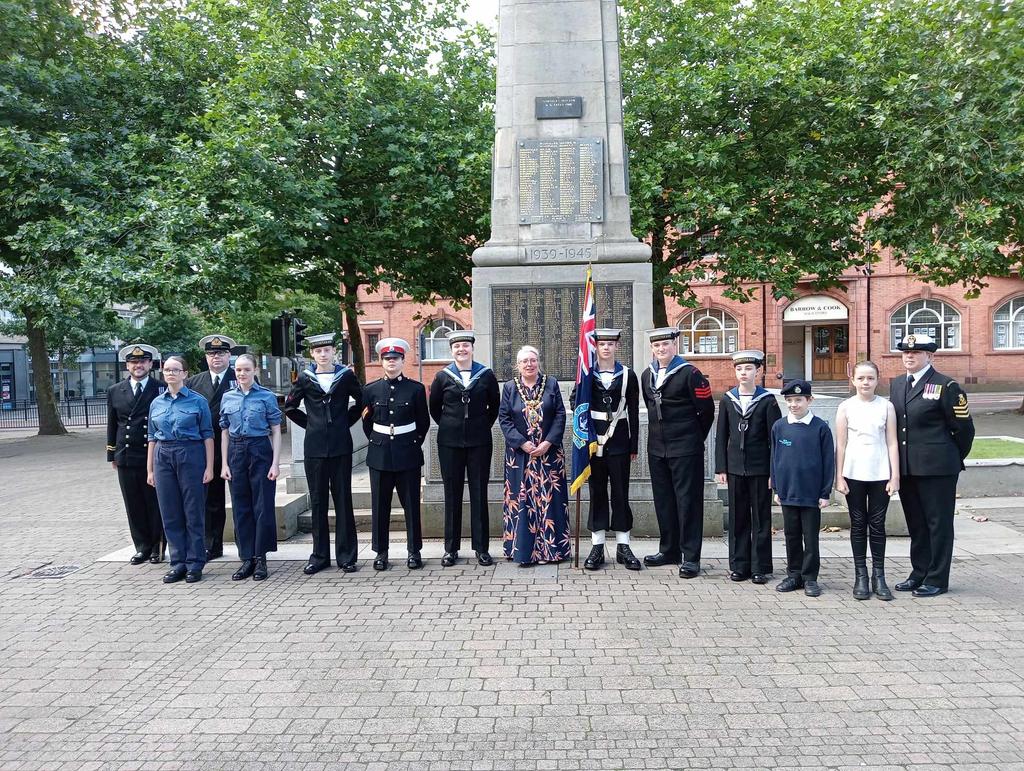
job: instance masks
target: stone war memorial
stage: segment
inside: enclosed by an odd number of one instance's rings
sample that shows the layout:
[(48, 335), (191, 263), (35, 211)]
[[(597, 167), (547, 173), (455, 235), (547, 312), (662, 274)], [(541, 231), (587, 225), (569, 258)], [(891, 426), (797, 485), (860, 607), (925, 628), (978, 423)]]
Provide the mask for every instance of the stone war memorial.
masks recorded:
[[(619, 359), (639, 374), (651, 358), (645, 331), (653, 327), (651, 248), (631, 233), (627, 149), (624, 144), (617, 0), (499, 0), (495, 136), (492, 165), (491, 238), (473, 253), (472, 296), (477, 359), (493, 368), (500, 382), (513, 377), (516, 351), (526, 343), (540, 349), (543, 371), (560, 379), (566, 401), (575, 378), (586, 266), (592, 265), (598, 326), (623, 329)], [(646, 413), (642, 413), (639, 459), (632, 466), (631, 502), (637, 535), (658, 535), (646, 455)], [(427, 441), (423, 510), (425, 531), (440, 532), (443, 521), (443, 489), (436, 451), (436, 427)], [(722, 509), (706, 455), (705, 535), (722, 534)], [(500, 510), (503, 493), (503, 452), (494, 452), (489, 497), (493, 510)], [(499, 427), (494, 425), (494, 447), (505, 446)], [(491, 516), (492, 532), (500, 533), (500, 518)], [(564, 443), (569, 458), (571, 420)]]

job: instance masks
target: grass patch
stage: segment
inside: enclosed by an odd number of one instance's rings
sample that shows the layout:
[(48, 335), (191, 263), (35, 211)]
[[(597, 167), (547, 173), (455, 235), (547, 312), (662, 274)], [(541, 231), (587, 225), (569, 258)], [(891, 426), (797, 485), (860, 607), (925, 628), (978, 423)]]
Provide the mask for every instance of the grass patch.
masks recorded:
[(1013, 442), (1002, 439), (986, 438), (975, 439), (968, 459), (986, 459), (1015, 458), (1024, 457), (1024, 442)]

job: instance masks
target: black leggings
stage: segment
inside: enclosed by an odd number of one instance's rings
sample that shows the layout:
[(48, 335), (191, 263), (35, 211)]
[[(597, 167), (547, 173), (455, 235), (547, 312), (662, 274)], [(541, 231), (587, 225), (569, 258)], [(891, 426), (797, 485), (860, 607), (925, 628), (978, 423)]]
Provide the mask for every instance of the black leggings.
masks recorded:
[(869, 540), (874, 567), (881, 567), (884, 559), (886, 535), (885, 530), (886, 516), (890, 498), (886, 491), (887, 480), (871, 481), (863, 481), (845, 478), (849, 491), (846, 496), (851, 523), (851, 543), (855, 564), (864, 564), (866, 559), (867, 544)]

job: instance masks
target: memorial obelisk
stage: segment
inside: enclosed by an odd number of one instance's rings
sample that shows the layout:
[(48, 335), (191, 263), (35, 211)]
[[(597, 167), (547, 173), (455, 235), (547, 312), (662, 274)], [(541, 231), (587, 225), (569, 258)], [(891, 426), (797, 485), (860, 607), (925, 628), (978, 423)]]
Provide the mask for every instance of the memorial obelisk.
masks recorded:
[(653, 326), (650, 248), (631, 233), (626, 149), (623, 135), (617, 0), (500, 0), (498, 15), (496, 125), (492, 173), (491, 238), (473, 253), (473, 308), (477, 358), (491, 365), (501, 379), (509, 379), (516, 349), (526, 342), (540, 347), (545, 371), (564, 380), (574, 380), (582, 287), (587, 263), (593, 264), (599, 325), (623, 328), (622, 356), (633, 366), (642, 366), (650, 356), (642, 331)]

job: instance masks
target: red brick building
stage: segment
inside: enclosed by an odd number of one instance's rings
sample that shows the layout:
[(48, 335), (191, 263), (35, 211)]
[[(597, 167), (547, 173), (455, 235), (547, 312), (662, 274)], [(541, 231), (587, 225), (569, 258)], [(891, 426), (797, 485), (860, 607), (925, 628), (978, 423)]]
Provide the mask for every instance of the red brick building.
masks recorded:
[[(976, 390), (1018, 387), (1024, 367), (1024, 278), (993, 278), (977, 299), (964, 299), (962, 288), (931, 286), (911, 276), (889, 259), (882, 259), (869, 274), (852, 268), (843, 276), (843, 290), (816, 292), (804, 284), (797, 299), (777, 301), (755, 284), (755, 301), (743, 303), (723, 298), (722, 288), (710, 281), (692, 286), (700, 304), (696, 310), (684, 307), (667, 297), (668, 322), (681, 328), (680, 351), (707, 374), (717, 392), (734, 383), (729, 353), (744, 348), (761, 348), (768, 354), (767, 386), (778, 386), (782, 379), (802, 377), (816, 381), (844, 381), (851, 366), (868, 357), (880, 366), (883, 384), (903, 370), (895, 343), (908, 332), (927, 333), (940, 342), (938, 368)], [(447, 331), (472, 326), (471, 309), (454, 310), (449, 304), (417, 305), (386, 290), (361, 296), (361, 330), (369, 351), (381, 334), (405, 337), (417, 348), (406, 372), (428, 381), (448, 360)], [(367, 378), (378, 377), (379, 361), (367, 365)]]

